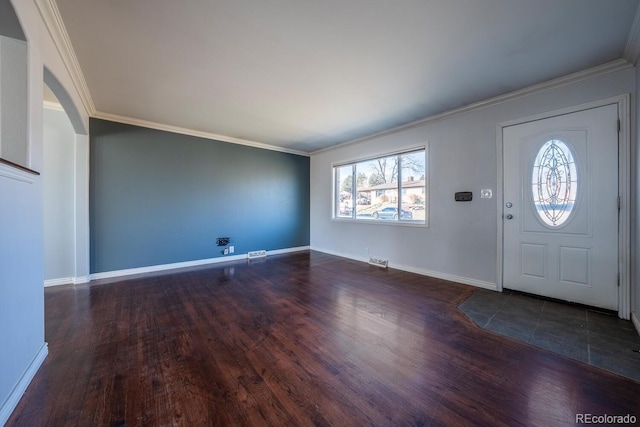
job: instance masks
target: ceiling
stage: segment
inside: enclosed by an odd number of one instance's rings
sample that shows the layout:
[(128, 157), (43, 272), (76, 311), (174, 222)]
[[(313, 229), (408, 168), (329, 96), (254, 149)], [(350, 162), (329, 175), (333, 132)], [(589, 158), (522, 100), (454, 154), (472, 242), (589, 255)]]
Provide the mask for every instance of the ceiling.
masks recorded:
[(98, 117), (103, 114), (150, 122), (274, 146), (280, 149), (309, 153), (617, 59), (623, 58), (639, 0), (271, 0), (192, 0), (186, 3), (173, 0), (55, 0), (85, 79)]

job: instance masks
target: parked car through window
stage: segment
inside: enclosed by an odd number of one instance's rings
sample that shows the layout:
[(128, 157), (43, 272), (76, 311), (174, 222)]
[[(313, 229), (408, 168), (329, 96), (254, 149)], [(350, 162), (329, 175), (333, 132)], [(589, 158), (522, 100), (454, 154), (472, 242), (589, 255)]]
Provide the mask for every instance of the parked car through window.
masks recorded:
[(422, 148), (333, 166), (334, 186), (334, 201), (333, 218), (343, 220), (356, 220), (367, 221), (384, 220), (384, 222), (411, 223), (426, 225), (428, 212), (427, 177), (427, 148)]

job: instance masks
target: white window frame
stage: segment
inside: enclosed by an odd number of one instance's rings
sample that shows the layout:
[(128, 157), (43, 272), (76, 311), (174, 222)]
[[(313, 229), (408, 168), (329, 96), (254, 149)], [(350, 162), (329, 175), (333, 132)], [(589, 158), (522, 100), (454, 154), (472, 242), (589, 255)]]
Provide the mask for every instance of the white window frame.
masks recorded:
[[(400, 150), (382, 153), (370, 156), (355, 159), (347, 161), (337, 162), (332, 164), (332, 189), (331, 220), (341, 222), (399, 226), (428, 227), (429, 223), (429, 198), (430, 194), (429, 187), (429, 152), (428, 143), (411, 147)], [(399, 219), (384, 220), (362, 217), (357, 217), (356, 200), (356, 165), (360, 163), (385, 158), (404, 155), (413, 153), (423, 151), (425, 158), (424, 184), (422, 191), (425, 206), (424, 210), (425, 216), (424, 220), (402, 219), (400, 214)], [(340, 189), (341, 183), (338, 174), (338, 170), (350, 165), (353, 169), (351, 174), (352, 182), (352, 206), (352, 217), (340, 216), (338, 212), (340, 205), (338, 198), (341, 191)], [(402, 209), (403, 184), (402, 173), (402, 166), (398, 167), (397, 192), (397, 209)]]

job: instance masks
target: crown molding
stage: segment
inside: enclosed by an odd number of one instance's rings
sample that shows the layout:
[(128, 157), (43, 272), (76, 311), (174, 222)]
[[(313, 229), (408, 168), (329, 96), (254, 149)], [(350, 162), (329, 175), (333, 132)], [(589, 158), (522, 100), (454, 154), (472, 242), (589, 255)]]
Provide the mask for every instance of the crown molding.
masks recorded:
[(51, 110), (60, 111), (64, 112), (65, 111), (61, 104), (57, 103), (58, 102), (46, 101), (47, 100), (43, 101), (43, 108)]
[(628, 37), (624, 52), (623, 54), (623, 58), (633, 65), (635, 65), (637, 61), (640, 54), (640, 4), (636, 11), (634, 18)]
[(531, 86), (451, 110), (412, 122), (363, 137), (352, 140), (336, 145), (309, 153), (312, 156), (340, 148), (357, 143), (388, 135), (429, 123), (453, 117), (462, 114), (514, 100), (539, 93), (588, 80), (611, 73), (621, 71), (633, 67), (631, 63), (624, 59), (619, 59), (607, 63)]
[(624, 51), (623, 58), (591, 68), (485, 100), (389, 129), (319, 150), (311, 152), (300, 151), (258, 142), (200, 131), (96, 111), (89, 89), (76, 56), (55, 0), (34, 0), (55, 45), (89, 116), (106, 120), (187, 135), (304, 156), (311, 156), (349, 145), (379, 137), (435, 121), (513, 100), (534, 94), (572, 84), (631, 67), (636, 63), (640, 54), (640, 5), (637, 9)]
[[(76, 56), (65, 26), (55, 0), (35, 0), (39, 12), (71, 78), (87, 113), (91, 117), (165, 131), (248, 146), (309, 157), (309, 153), (303, 151), (290, 149), (238, 138), (204, 132), (138, 119), (96, 111), (89, 89)], [(45, 104), (45, 108), (57, 109), (53, 106)]]
[(115, 122), (137, 126), (152, 129), (180, 134), (202, 138), (219, 141), (242, 145), (263, 149), (308, 157), (311, 153), (268, 144), (222, 135), (175, 126), (124, 116), (101, 112), (96, 112), (91, 116), (95, 118)]
[(35, 0), (38, 9), (48, 31), (55, 45), (70, 76), (74, 86), (88, 115), (95, 113), (95, 107), (91, 95), (67, 32), (55, 0)]

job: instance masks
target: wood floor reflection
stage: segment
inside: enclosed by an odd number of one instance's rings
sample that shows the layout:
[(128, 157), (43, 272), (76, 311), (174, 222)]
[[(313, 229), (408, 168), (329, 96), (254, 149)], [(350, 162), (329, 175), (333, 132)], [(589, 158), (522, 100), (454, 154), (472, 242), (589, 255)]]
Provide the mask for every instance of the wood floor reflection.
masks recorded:
[(475, 290), (471, 287), (395, 270), (387, 270), (316, 252), (302, 252), (270, 257), (260, 262), (237, 262), (105, 283), (45, 289), (46, 327), (49, 355), (8, 422), (8, 426), (117, 426), (218, 425), (222, 426), (391, 425), (575, 425), (576, 413), (640, 415), (640, 383), (479, 328), (455, 308)]

